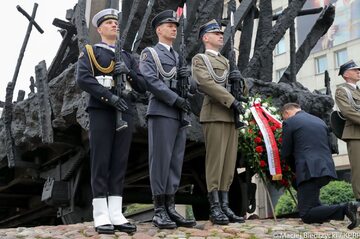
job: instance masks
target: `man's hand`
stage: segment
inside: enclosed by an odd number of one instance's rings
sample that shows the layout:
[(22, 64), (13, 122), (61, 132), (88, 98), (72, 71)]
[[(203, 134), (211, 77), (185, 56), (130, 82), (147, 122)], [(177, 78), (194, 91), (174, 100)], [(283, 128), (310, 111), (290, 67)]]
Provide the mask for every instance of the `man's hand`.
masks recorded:
[(186, 78), (190, 77), (191, 73), (189, 69), (187, 68), (189, 67), (181, 67), (178, 71), (178, 72), (177, 74), (179, 78)]
[(244, 114), (245, 112), (245, 111), (240, 102), (236, 100), (235, 99), (231, 106), (231, 108), (235, 110), (238, 114)]
[(128, 108), (127, 104), (125, 100), (115, 95), (112, 95), (112, 96), (109, 101), (109, 104), (116, 108), (117, 110), (122, 111), (122, 112), (127, 110)]
[(181, 97), (178, 97), (175, 102), (175, 106), (182, 110), (186, 112), (189, 112), (191, 110), (190, 103), (185, 99)]
[(121, 74), (129, 74), (130, 71), (124, 62), (117, 62), (114, 67), (113, 76), (115, 77)]
[(234, 71), (231, 71), (228, 77), (229, 82), (232, 83), (238, 81), (242, 80), (241, 79), (241, 75), (240, 71), (236, 70), (232, 70)]

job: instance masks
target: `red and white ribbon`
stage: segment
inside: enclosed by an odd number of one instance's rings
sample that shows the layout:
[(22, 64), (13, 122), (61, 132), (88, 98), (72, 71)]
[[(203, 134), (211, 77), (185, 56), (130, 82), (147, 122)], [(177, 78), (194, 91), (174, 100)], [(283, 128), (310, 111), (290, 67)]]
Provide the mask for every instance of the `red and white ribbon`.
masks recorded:
[(282, 126), (281, 122), (277, 119), (269, 112), (265, 109), (258, 103), (255, 103), (250, 109), (253, 116), (256, 122), (259, 127), (263, 137), (267, 153), (268, 164), (269, 166), (269, 170), (273, 180), (282, 180), (282, 172), (281, 168), (279, 151), (275, 137), (273, 132), (269, 124), (269, 121), (273, 123), (275, 127), (279, 128), (283, 127)]

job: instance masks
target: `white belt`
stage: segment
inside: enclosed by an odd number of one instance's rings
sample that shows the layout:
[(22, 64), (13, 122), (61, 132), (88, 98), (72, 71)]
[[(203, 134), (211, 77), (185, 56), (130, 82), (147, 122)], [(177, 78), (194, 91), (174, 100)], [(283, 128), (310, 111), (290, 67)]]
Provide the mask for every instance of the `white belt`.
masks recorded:
[[(100, 75), (102, 76), (97, 76), (95, 77), (99, 83), (100, 84), (105, 87), (109, 89), (110, 89), (115, 86), (115, 83), (112, 76), (104, 75)], [(125, 90), (130, 91), (132, 91), (132, 88), (130, 84), (126, 79), (125, 82)]]
[(104, 75), (100, 75), (102, 76), (96, 76), (95, 78), (97, 79), (98, 83), (107, 88), (110, 89), (115, 86), (114, 81), (112, 76)]

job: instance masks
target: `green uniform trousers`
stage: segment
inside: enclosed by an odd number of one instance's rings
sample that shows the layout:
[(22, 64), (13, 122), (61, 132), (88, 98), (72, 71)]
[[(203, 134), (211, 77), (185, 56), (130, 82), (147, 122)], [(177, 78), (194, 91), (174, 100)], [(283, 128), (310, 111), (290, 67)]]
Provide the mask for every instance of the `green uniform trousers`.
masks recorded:
[(352, 139), (350, 139), (346, 141), (347, 143), (347, 147), (350, 164), (351, 170), (351, 179), (354, 195), (356, 199), (360, 199), (360, 140)]
[(238, 136), (239, 132), (235, 128), (234, 123), (226, 122), (203, 122), (202, 124), (205, 140), (206, 154), (205, 167), (207, 188), (208, 192), (215, 190), (228, 191), (232, 182), (235, 170), (238, 146)]

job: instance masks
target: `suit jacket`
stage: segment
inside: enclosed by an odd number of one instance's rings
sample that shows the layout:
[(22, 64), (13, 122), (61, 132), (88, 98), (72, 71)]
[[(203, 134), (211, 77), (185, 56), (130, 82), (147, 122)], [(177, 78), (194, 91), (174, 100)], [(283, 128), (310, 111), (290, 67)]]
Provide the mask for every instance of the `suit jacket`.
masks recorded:
[[(140, 66), (140, 70), (144, 77), (147, 85), (147, 89), (151, 92), (147, 113), (148, 116), (153, 115), (165, 116), (170, 118), (179, 119), (180, 112), (178, 108), (174, 106), (175, 100), (179, 97), (177, 93), (170, 89), (164, 82), (162, 76), (158, 72), (155, 62), (149, 50), (146, 47), (141, 54), (139, 66)], [(175, 56), (161, 44), (158, 44), (153, 47), (157, 53), (163, 68), (168, 73), (174, 66), (177, 67), (179, 63), (178, 58), (178, 53), (175, 52)]]
[(299, 111), (294, 116), (289, 118), (283, 122), (283, 136), (281, 152), (281, 157), (284, 159), (290, 160), (289, 164), (295, 164), (296, 176), (296, 181), (297, 185), (304, 181), (310, 180), (312, 178), (327, 177), (336, 178), (335, 166), (332, 157), (330, 146), (329, 130), (326, 124), (319, 118), (303, 111)]
[[(205, 95), (202, 107), (200, 114), (200, 122), (234, 122), (233, 111), (229, 108), (235, 99), (227, 90), (223, 85), (216, 83), (209, 73), (207, 68), (203, 60), (199, 54), (198, 54), (193, 57), (192, 62), (192, 69), (193, 77), (197, 83), (199, 90), (203, 92)], [(229, 69), (229, 63), (227, 59), (223, 56), (218, 56), (208, 51), (204, 52), (208, 57), (213, 68), (215, 73), (220, 76), (223, 75), (224, 71)], [(226, 81), (227, 84), (227, 78)]]
[[(347, 119), (345, 125), (342, 137), (342, 139), (346, 140), (351, 139), (360, 139), (360, 112), (355, 110), (355, 109), (350, 103), (347, 96), (346, 91), (341, 87), (337, 87), (335, 95), (335, 99), (336, 103), (344, 117)], [(343, 85), (348, 89), (349, 89), (356, 104), (360, 104), (360, 91), (356, 89), (352, 86), (348, 84)]]
[[(101, 75), (106, 75), (95, 68), (90, 62), (90, 58), (85, 48), (83, 50), (79, 57), (77, 65), (77, 83), (80, 88), (90, 94), (90, 98), (88, 103), (88, 107), (95, 108), (99, 108), (111, 110), (115, 108), (107, 103), (111, 97), (115, 92), (113, 87), (111, 90), (99, 84), (95, 77)], [(122, 57), (130, 72), (127, 79), (133, 89), (141, 93), (146, 93), (146, 85), (142, 75), (141, 74), (137, 62), (133, 56), (125, 51), (122, 52)], [(109, 67), (111, 60), (115, 61), (115, 56), (114, 52), (108, 49), (98, 46), (93, 46), (93, 50), (96, 58), (99, 64), (103, 67)], [(132, 107), (131, 107), (124, 113), (130, 113)], [(127, 103), (131, 103), (130, 99), (126, 99)], [(112, 73), (108, 74), (112, 76)]]

